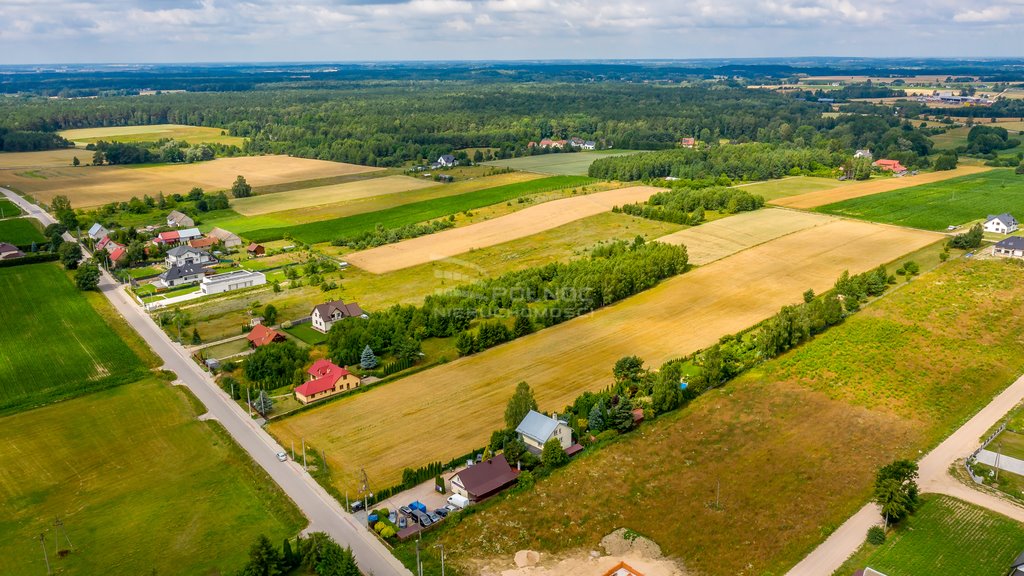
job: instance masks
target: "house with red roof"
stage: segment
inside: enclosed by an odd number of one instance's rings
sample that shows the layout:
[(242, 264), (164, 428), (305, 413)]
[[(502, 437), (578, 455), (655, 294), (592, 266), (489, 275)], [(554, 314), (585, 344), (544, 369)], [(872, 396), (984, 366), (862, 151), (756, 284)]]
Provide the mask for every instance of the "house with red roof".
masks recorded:
[(685, 137), (680, 140), (680, 145), (685, 148), (695, 148), (696, 144), (695, 138), (689, 137)]
[(307, 371), (309, 380), (295, 388), (294, 392), (297, 400), (304, 404), (332, 396), (358, 387), (361, 383), (360, 377), (326, 359), (318, 359)]
[(873, 162), (872, 165), (879, 168), (884, 171), (889, 171), (895, 173), (907, 172), (907, 168), (902, 165), (898, 160), (884, 159), (880, 159)]
[(115, 249), (111, 251), (109, 256), (112, 266), (116, 267), (124, 263), (127, 251), (125, 247), (118, 245)]
[(260, 324), (255, 326), (246, 337), (252, 348), (257, 348), (271, 343), (284, 341), (287, 337), (282, 333), (278, 332), (266, 326)]

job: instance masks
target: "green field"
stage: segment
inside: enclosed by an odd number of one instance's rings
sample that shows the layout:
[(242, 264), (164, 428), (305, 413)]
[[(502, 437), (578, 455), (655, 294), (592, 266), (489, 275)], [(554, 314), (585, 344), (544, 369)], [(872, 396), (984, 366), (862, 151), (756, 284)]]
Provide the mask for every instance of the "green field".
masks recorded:
[(889, 576), (953, 575), (972, 576), (1004, 576), (1013, 560), (1024, 548), (1024, 525), (1000, 515), (976, 506), (947, 496), (925, 495), (918, 511), (903, 522), (882, 546), (866, 545), (837, 572), (834, 576), (849, 576), (859, 569), (870, 567)]
[(842, 187), (851, 184), (851, 181), (840, 181), (834, 178), (826, 178), (802, 176), (796, 176), (745, 185), (737, 186), (747, 192), (764, 197), (766, 201), (822, 190), (829, 190)]
[(17, 245), (29, 245), (33, 242), (41, 243), (47, 241), (40, 230), (40, 226), (35, 219), (25, 218), (14, 218), (10, 219), (0, 220), (0, 242), (6, 242)]
[(313, 329), (311, 323), (303, 323), (284, 330), (285, 332), (310, 345), (314, 345), (321, 344), (327, 341), (327, 335)]
[(606, 157), (634, 154), (639, 151), (604, 150), (600, 151), (586, 151), (571, 153), (557, 153), (545, 154), (485, 162), (485, 165), (505, 167), (523, 171), (556, 175), (587, 175), (589, 167), (595, 160)]
[(103, 127), (66, 130), (58, 133), (63, 137), (74, 142), (78, 145), (84, 145), (102, 140), (107, 141), (130, 142), (154, 142), (164, 139), (186, 141), (190, 144), (213, 143), (240, 146), (244, 143), (244, 138), (227, 135), (225, 130), (218, 128), (172, 124), (158, 124), (151, 125)]
[(11, 201), (5, 198), (0, 198), (0, 219), (5, 219), (21, 215), (23, 212), (18, 206)]
[(10, 413), (26, 407), (49, 403), (138, 379), (145, 369), (142, 362), (116, 332), (111, 328), (55, 262), (0, 268), (0, 291), (4, 296), (4, 305), (0, 307), (0, 414)]
[(988, 215), (1008, 212), (1015, 215), (1024, 214), (1024, 177), (1008, 169), (998, 169), (937, 182), (852, 199), (816, 208), (821, 212), (879, 222), (939, 231), (945, 230), (949, 225), (959, 225), (984, 218)]
[(257, 242), (279, 239), (287, 235), (296, 240), (310, 244), (330, 241), (342, 236), (351, 236), (372, 230), (379, 224), (389, 228), (422, 222), (441, 217), (516, 199), (522, 196), (559, 189), (581, 186), (591, 183), (593, 179), (577, 176), (553, 176), (545, 178), (490, 188), (458, 195), (439, 198), (341, 218), (286, 227), (250, 231), (244, 234), (248, 239)]
[[(46, 574), (38, 536), (43, 532), (54, 573), (72, 575), (119, 574), (187, 574), (206, 575), (235, 573), (245, 562), (249, 545), (258, 534), (266, 534), (277, 545), (306, 525), (301, 514), (216, 422), (200, 422), (185, 392), (153, 378), (0, 419), (0, 441), (5, 453), (0, 484), (0, 574)], [(65, 559), (55, 558), (53, 519), (61, 518), (74, 549)]]

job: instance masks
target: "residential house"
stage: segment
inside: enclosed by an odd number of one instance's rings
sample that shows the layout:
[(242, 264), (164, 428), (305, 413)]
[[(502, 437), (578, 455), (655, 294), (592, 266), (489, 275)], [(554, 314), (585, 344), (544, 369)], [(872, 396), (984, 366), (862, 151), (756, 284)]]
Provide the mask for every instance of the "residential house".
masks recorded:
[(206, 251), (189, 246), (181, 245), (171, 249), (166, 253), (165, 262), (168, 267), (181, 266), (187, 264), (204, 264), (217, 262), (216, 258)]
[(987, 232), (1002, 234), (1009, 234), (1018, 230), (1018, 223), (1014, 217), (1008, 213), (1004, 213), (997, 215), (989, 215), (984, 223), (983, 228)]
[(564, 148), (568, 142), (565, 140), (553, 140), (549, 138), (544, 138), (539, 142), (539, 147), (544, 148)]
[(449, 154), (444, 155), (440, 156), (436, 164), (440, 167), (452, 167), (457, 166), (458, 162), (453, 155)]
[(257, 257), (265, 255), (265, 248), (262, 244), (252, 243), (248, 245), (247, 250), (248, 255), (252, 257)]
[(208, 234), (208, 236), (218, 239), (222, 243), (225, 248), (234, 248), (242, 245), (242, 241), (240, 237), (235, 234), (220, 228), (213, 228)]
[(99, 223), (95, 223), (89, 228), (88, 235), (93, 241), (98, 241), (107, 236), (109, 231), (100, 224)]
[(870, 149), (857, 149), (852, 157), (857, 158), (865, 158), (870, 160), (874, 157)]
[(696, 144), (696, 139), (691, 137), (685, 137), (680, 139), (680, 146), (684, 148), (691, 148), (689, 149), (695, 148)]
[(161, 232), (153, 240), (153, 244), (177, 245), (187, 243), (192, 240), (202, 238), (202, 233), (196, 228), (189, 228), (178, 231), (173, 231)]
[(172, 210), (167, 216), (166, 222), (168, 227), (184, 227), (189, 228), (194, 226), (195, 224), (193, 219), (187, 215), (177, 210)]
[(473, 502), (478, 502), (501, 491), (516, 482), (519, 473), (517, 469), (511, 467), (502, 454), (469, 467), (454, 474), (450, 479), (451, 491), (467, 498)]
[(12, 244), (4, 242), (0, 242), (0, 260), (6, 260), (20, 258), (24, 256), (24, 253)]
[(255, 326), (246, 337), (251, 347), (256, 348), (276, 342), (283, 342), (287, 337), (282, 333), (272, 329), (264, 325), (260, 324)]
[(556, 438), (564, 450), (568, 450), (573, 445), (572, 438), (572, 431), (567, 422), (558, 418), (556, 414), (550, 417), (535, 411), (531, 410), (518, 425), (515, 431), (526, 446), (528, 450), (536, 454), (540, 454), (545, 443), (552, 438)]
[(96, 245), (96, 250), (108, 250), (108, 246), (112, 244), (117, 247), (117, 244), (112, 241), (108, 236), (103, 236), (100, 240)]
[(115, 246), (109, 253), (109, 259), (112, 267), (118, 267), (126, 262), (127, 251), (126, 247), (112, 243), (107, 246)]
[(1012, 563), (1006, 576), (1024, 576), (1024, 552), (1021, 552)]
[(621, 561), (605, 572), (603, 576), (644, 576), (643, 574), (625, 562)]
[(172, 266), (159, 275), (159, 281), (165, 288), (169, 288), (201, 282), (206, 275), (206, 270), (203, 263), (189, 262)]
[(907, 168), (902, 165), (898, 160), (884, 159), (880, 159), (873, 162), (872, 165), (879, 168), (884, 171), (889, 171), (895, 173), (902, 173), (907, 171)]
[(596, 142), (591, 140), (586, 140), (580, 147), (584, 150), (595, 150), (596, 148)]
[(246, 270), (235, 270), (230, 272), (213, 275), (209, 275), (203, 278), (200, 287), (203, 294), (216, 294), (266, 284), (266, 277), (263, 273)]
[(1016, 236), (1011, 236), (1000, 241), (993, 246), (992, 253), (995, 256), (1009, 258), (1015, 258), (1020, 259), (1024, 258), (1024, 238)]
[(572, 147), (581, 148), (585, 141), (581, 138), (577, 137), (573, 137), (569, 139), (569, 143)]
[(316, 330), (323, 333), (328, 333), (332, 327), (333, 323), (342, 319), (352, 317), (358, 317), (367, 318), (366, 314), (356, 302), (346, 304), (341, 300), (336, 300), (317, 305), (313, 309), (311, 313), (311, 319), (312, 327)]
[(205, 237), (188, 241), (188, 246), (198, 249), (204, 250), (208, 250), (216, 247), (221, 242), (217, 238), (210, 236)]
[(309, 380), (295, 388), (294, 393), (297, 400), (305, 404), (356, 388), (360, 385), (361, 379), (356, 375), (326, 359), (318, 359), (307, 371)]

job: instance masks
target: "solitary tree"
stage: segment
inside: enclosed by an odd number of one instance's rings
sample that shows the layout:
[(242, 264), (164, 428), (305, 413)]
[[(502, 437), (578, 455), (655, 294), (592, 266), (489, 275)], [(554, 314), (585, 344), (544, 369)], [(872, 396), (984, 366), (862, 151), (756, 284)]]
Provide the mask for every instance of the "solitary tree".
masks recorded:
[(238, 198), (244, 198), (252, 195), (252, 187), (247, 182), (243, 175), (238, 175), (231, 188), (233, 197)]
[(202, 341), (199, 333), (197, 328), (194, 328), (192, 334), (191, 341), (193, 345), (198, 345), (202, 343)]
[(556, 438), (551, 438), (544, 443), (541, 455), (541, 462), (546, 468), (551, 469), (560, 467), (568, 462), (568, 457), (561, 445), (560, 441)]
[(58, 255), (63, 266), (68, 270), (73, 270), (77, 268), (82, 258), (82, 251), (80, 245), (74, 242), (64, 242), (58, 249)]
[(76, 167), (80, 166), (80, 161), (78, 157), (76, 156), (74, 156), (72, 161), (72, 165)]
[(919, 488), (916, 482), (918, 475), (918, 465), (910, 460), (898, 460), (883, 467), (876, 473), (875, 490), (875, 502), (879, 504), (887, 526), (890, 522), (897, 523), (909, 514), (913, 512), (917, 505)]
[(263, 314), (263, 320), (264, 324), (268, 325), (273, 325), (276, 321), (278, 312), (276, 308), (273, 304), (267, 304), (264, 309)]
[(272, 399), (265, 390), (261, 390), (256, 400), (254, 401), (253, 406), (258, 412), (265, 415), (271, 411), (273, 407), (273, 401)]
[(538, 406), (532, 391), (526, 382), (522, 381), (517, 384), (516, 389), (509, 401), (506, 408), (504, 417), (507, 428), (514, 429), (531, 410), (537, 410)]
[(368, 370), (376, 367), (378, 363), (378, 360), (370, 346), (366, 345), (363, 350), (360, 357), (360, 364), (361, 368)]
[(89, 263), (79, 267), (76, 272), (75, 277), (75, 283), (79, 290), (94, 290), (98, 287), (100, 276), (98, 267), (94, 264)]

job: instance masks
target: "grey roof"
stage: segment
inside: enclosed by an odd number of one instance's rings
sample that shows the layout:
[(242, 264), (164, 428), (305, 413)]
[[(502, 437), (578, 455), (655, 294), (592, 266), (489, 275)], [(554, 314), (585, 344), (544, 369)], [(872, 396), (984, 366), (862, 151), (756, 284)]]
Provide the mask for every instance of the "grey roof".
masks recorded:
[(340, 300), (323, 303), (315, 306), (313, 312), (319, 311), (321, 318), (329, 319), (335, 310), (341, 311), (343, 317), (357, 317), (361, 316), (365, 313), (358, 304), (354, 302), (347, 304)]
[(208, 235), (220, 239), (221, 241), (236, 240), (240, 240), (240, 238), (235, 234), (221, 228), (215, 228), (210, 231)]
[(192, 219), (185, 214), (177, 210), (172, 210), (167, 217), (168, 220), (176, 222), (180, 222), (184, 220), (192, 221)]
[(995, 247), (1001, 249), (1020, 250), (1024, 250), (1024, 238), (1017, 236), (1011, 236), (996, 243)]
[(1011, 565), (1010, 569), (1017, 569), (1024, 566), (1024, 552), (1021, 552), (1016, 558)]
[(439, 160), (448, 163), (452, 162), (455, 160), (454, 156), (450, 154), (445, 154), (447, 155), (442, 155)]
[(516, 428), (516, 432), (535, 440), (540, 443), (544, 443), (551, 438), (559, 422), (550, 417), (535, 411), (531, 410), (524, 418)]
[(180, 245), (168, 250), (167, 255), (175, 258), (184, 256), (190, 253), (206, 254), (209, 255), (206, 251), (189, 246), (185, 245)]
[(105, 231), (105, 228), (99, 223), (94, 223), (89, 229), (88, 233), (91, 237), (97, 234), (102, 230)]
[(170, 268), (159, 276), (163, 280), (175, 280), (186, 277), (205, 273), (205, 266), (201, 264), (185, 264), (187, 265), (175, 266)]
[(989, 215), (986, 220), (986, 223), (995, 219), (999, 219), (1000, 220), (1007, 225), (1016, 224), (1017, 220), (1009, 213), (1003, 213), (996, 215)]

